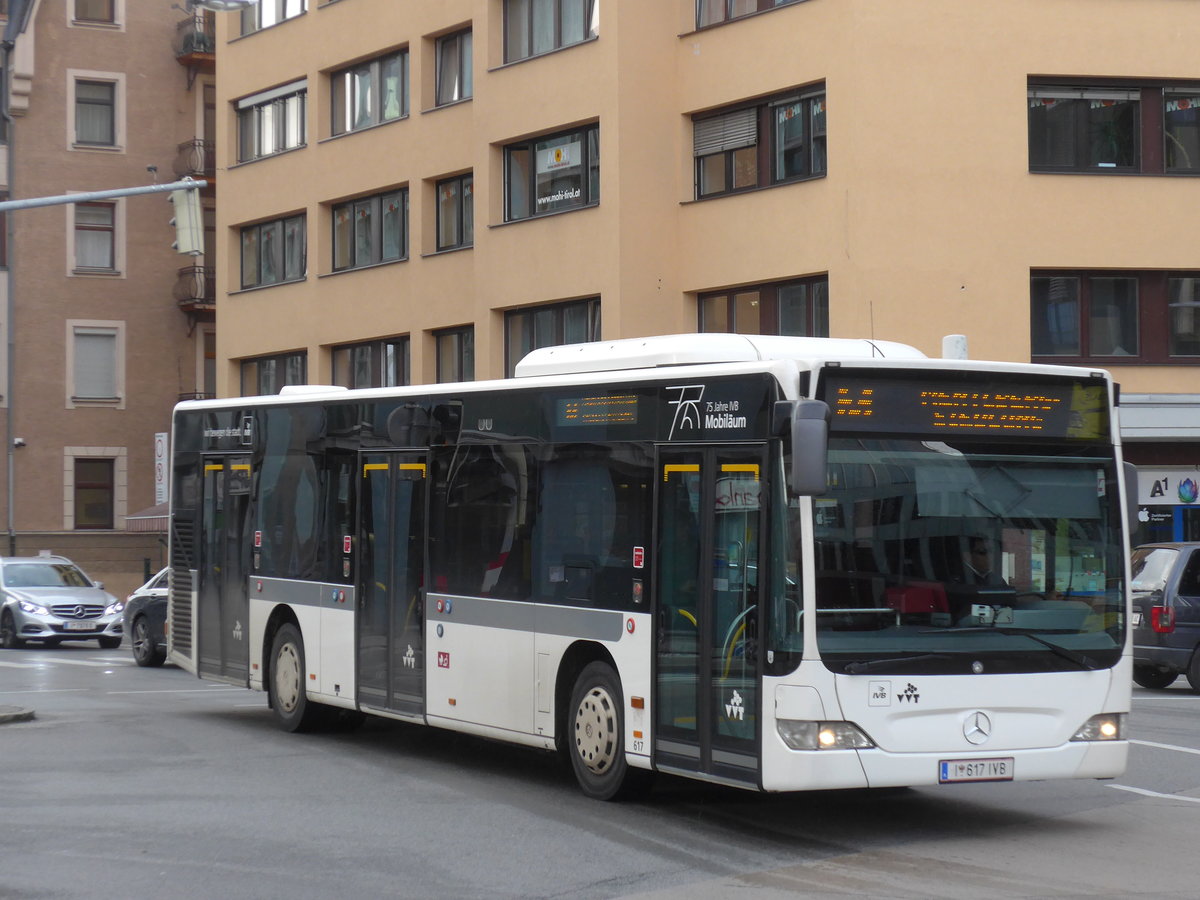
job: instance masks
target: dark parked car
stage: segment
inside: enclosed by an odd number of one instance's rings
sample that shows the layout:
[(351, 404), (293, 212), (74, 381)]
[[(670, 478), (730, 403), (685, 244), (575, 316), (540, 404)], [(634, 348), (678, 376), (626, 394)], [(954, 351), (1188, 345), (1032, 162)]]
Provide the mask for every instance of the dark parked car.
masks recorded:
[(1133, 550), (1131, 563), (1134, 639), (1134, 682), (1146, 688), (1164, 688), (1172, 684), (1181, 673), (1185, 674), (1192, 689), (1200, 694), (1200, 542), (1186, 543), (1162, 543), (1142, 545)]
[(70, 560), (62, 556), (45, 555), (34, 557), (0, 557), (0, 646), (6, 649), (20, 648), (28, 641), (38, 641), (44, 646), (56, 646), (66, 640), (96, 639), (102, 648), (113, 649), (120, 645), (122, 638), (122, 602), (103, 590), (102, 583), (94, 582)]
[(131, 651), (138, 666), (153, 667), (162, 665), (166, 657), (165, 623), (167, 610), (169, 568), (164, 568), (143, 585), (130, 594), (126, 601), (124, 613), (125, 628), (130, 636)]

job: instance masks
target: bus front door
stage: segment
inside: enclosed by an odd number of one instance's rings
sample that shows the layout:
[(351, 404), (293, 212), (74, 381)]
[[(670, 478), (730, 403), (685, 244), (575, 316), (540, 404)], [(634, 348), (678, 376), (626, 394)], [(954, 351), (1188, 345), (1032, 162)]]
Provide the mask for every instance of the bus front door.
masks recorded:
[(763, 520), (761, 480), (765, 472), (765, 448), (753, 446), (660, 449), (657, 510), (657, 631), (654, 760), (660, 769), (702, 773), (729, 783), (757, 785), (759, 781), (759, 724), (760, 666), (757, 658), (760, 538)]
[(424, 453), (401, 452), (364, 454), (361, 459), (358, 609), (357, 614), (357, 681), (359, 706), (413, 716), (422, 716), (424, 708), (422, 591), (423, 587), (427, 463)]
[(249, 553), (248, 520), (251, 485), (251, 459), (246, 456), (206, 456), (203, 461), (202, 552), (198, 607), (198, 664), (200, 673), (233, 683), (248, 684), (248, 599)]

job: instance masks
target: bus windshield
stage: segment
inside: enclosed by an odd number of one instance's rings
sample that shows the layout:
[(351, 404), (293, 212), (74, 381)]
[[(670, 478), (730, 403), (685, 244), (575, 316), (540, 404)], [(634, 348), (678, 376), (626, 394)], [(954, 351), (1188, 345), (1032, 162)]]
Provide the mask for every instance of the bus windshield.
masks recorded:
[(1113, 464), (1100, 447), (1050, 448), (984, 443), (842, 436), (830, 439), (828, 493), (814, 501), (816, 613), (808, 619), (827, 667), (838, 672), (1017, 672), (1095, 669), (1115, 664), (1124, 641), (1123, 566), (1119, 556), (1121, 509)]

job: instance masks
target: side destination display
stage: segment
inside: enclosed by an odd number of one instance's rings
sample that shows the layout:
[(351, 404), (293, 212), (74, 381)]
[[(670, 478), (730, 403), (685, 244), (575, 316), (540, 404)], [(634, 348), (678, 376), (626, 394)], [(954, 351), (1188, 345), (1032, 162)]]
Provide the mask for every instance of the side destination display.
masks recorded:
[(1086, 440), (1106, 439), (1109, 433), (1107, 394), (1103, 381), (1086, 379), (999, 380), (994, 377), (975, 379), (968, 373), (955, 373), (939, 379), (923, 373), (909, 378), (892, 370), (884, 378), (865, 371), (827, 370), (823, 374), (821, 396), (831, 407), (834, 430), (928, 435), (1033, 436)]

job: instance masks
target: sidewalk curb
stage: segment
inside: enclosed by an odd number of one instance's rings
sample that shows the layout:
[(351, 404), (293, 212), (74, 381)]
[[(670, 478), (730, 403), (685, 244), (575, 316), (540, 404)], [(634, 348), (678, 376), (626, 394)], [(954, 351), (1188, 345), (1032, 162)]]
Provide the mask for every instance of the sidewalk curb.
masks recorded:
[(32, 720), (35, 716), (34, 710), (20, 707), (0, 705), (0, 724), (4, 724), (12, 722), (19, 722)]

